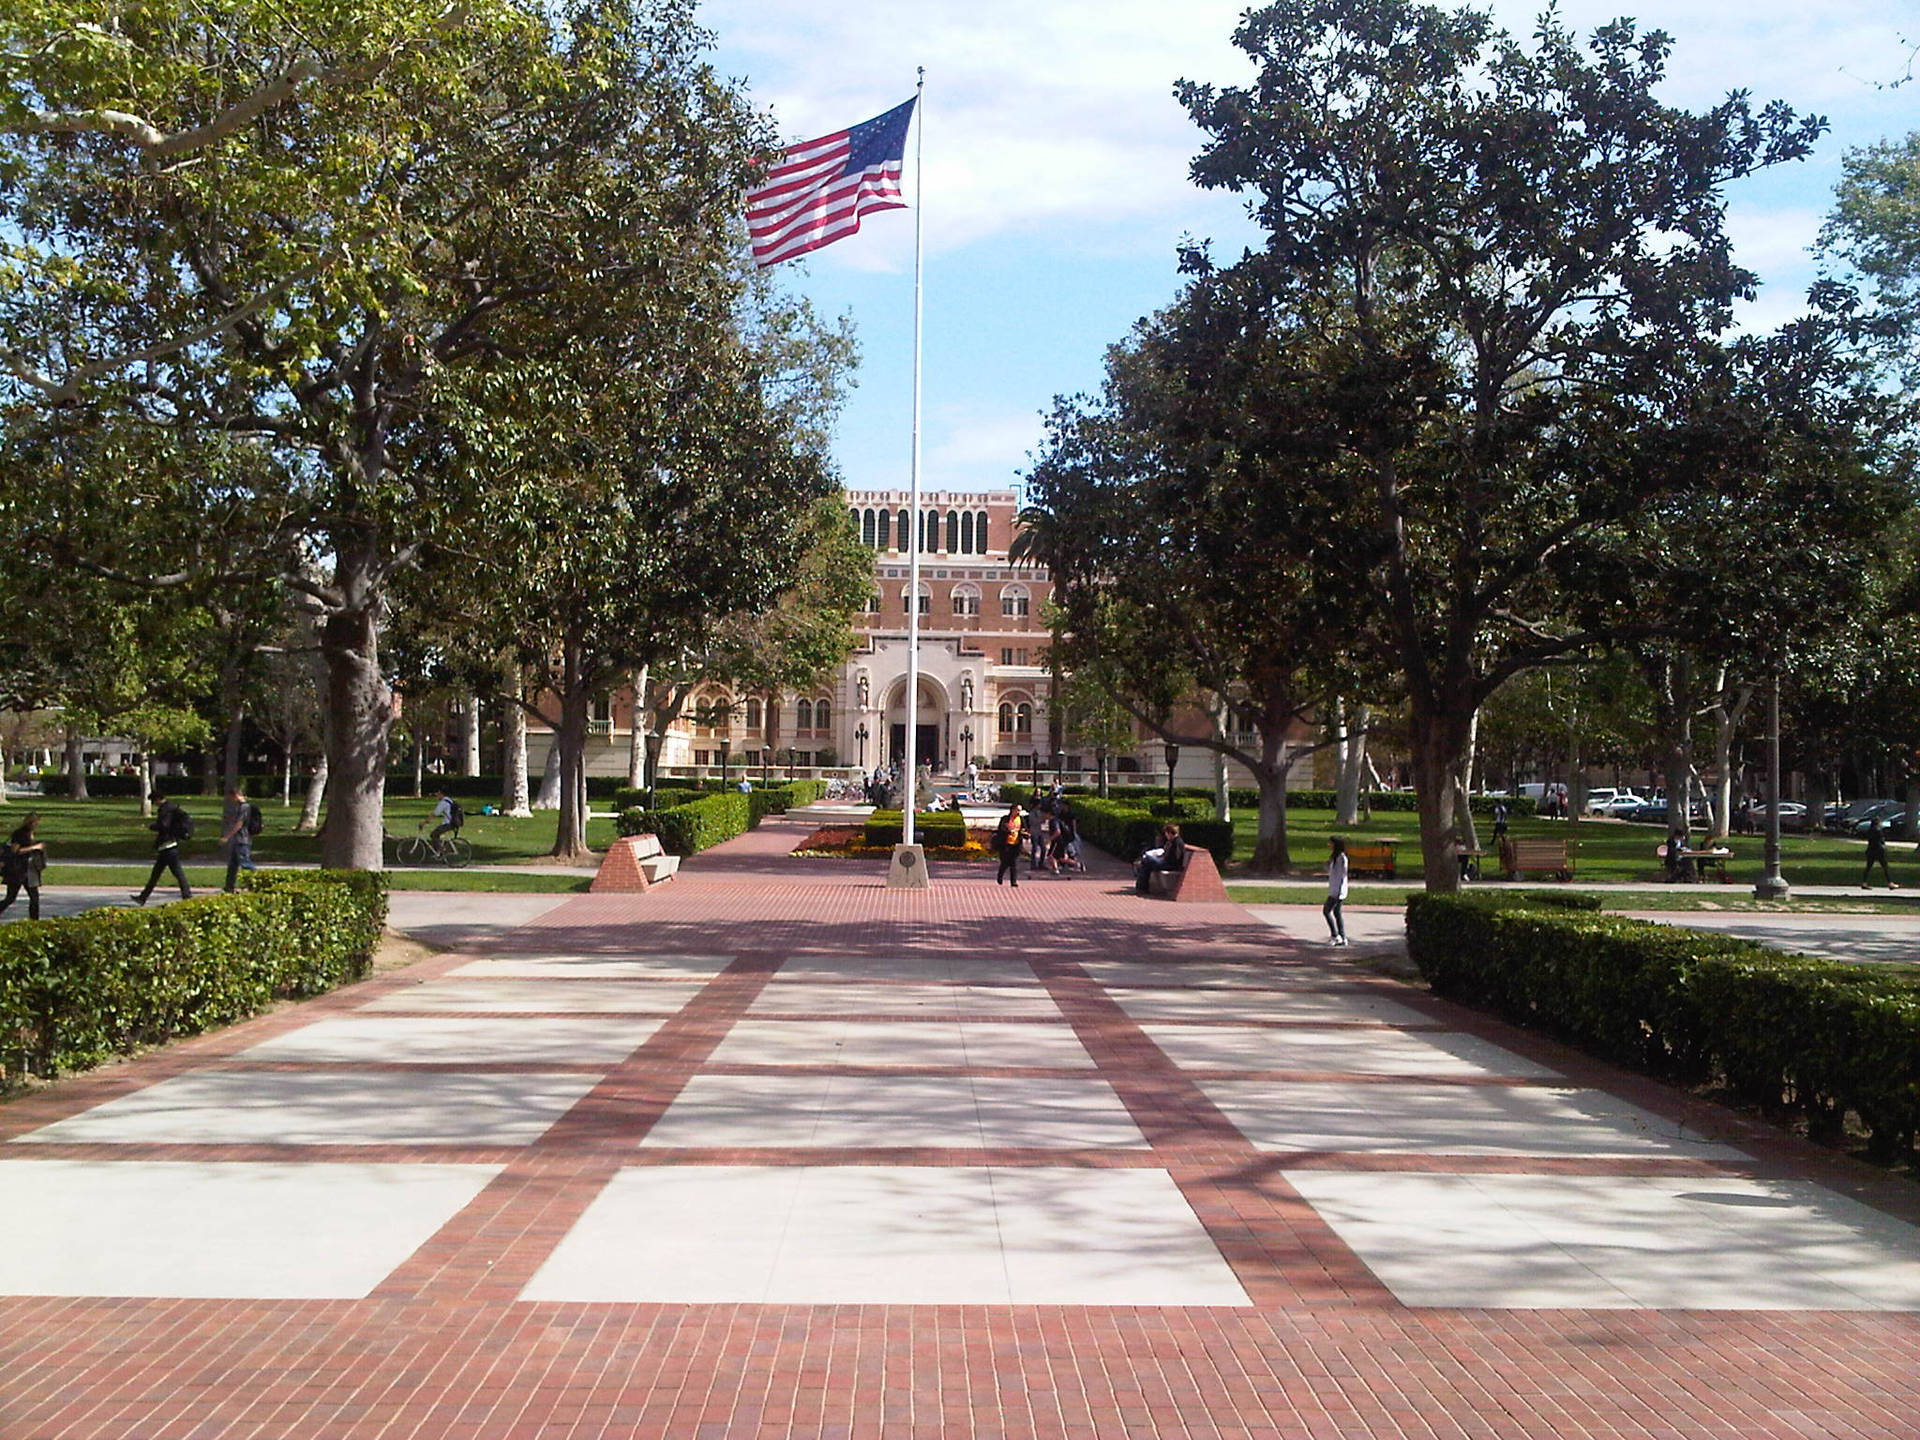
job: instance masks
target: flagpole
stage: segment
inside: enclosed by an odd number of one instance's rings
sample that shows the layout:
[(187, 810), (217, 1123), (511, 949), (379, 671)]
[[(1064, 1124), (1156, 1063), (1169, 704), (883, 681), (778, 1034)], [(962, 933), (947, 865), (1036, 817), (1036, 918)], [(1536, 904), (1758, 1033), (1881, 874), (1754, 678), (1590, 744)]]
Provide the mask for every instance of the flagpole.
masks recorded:
[(903, 844), (915, 844), (915, 805), (917, 797), (917, 728), (919, 664), (919, 603), (921, 542), (925, 524), (921, 495), (922, 347), (923, 310), (922, 289), (922, 261), (924, 198), (924, 67), (917, 67), (915, 171), (915, 225), (912, 407), (911, 447), (908, 614), (909, 620), (908, 684), (905, 714), (905, 770), (903, 796)]

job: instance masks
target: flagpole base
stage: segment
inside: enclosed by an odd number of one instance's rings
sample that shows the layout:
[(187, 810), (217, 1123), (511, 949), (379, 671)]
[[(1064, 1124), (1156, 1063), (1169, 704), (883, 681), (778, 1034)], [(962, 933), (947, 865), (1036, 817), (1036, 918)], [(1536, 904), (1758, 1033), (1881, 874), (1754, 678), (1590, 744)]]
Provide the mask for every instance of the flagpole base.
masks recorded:
[(891, 857), (886, 882), (887, 888), (914, 889), (930, 889), (930, 877), (927, 870), (924, 848), (921, 844), (896, 844)]

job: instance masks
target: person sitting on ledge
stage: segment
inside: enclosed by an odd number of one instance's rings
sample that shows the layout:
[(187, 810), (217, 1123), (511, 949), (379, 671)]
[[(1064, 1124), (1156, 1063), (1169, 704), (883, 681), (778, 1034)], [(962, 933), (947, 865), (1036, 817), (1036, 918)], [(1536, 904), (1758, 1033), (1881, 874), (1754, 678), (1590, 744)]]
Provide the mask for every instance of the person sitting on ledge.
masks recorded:
[(1151, 876), (1158, 872), (1180, 872), (1186, 867), (1187, 847), (1177, 824), (1169, 823), (1162, 828), (1160, 846), (1143, 852), (1135, 866), (1136, 879), (1135, 894), (1142, 896), (1150, 894)]

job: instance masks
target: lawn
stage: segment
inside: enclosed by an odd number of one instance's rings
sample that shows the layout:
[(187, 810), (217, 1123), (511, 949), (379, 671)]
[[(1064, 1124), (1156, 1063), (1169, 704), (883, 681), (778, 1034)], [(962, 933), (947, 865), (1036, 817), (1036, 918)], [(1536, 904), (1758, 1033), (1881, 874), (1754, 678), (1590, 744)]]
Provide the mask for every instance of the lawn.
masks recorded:
[[(593, 877), (569, 870), (556, 870), (550, 874), (482, 869), (453, 870), (424, 868), (415, 870), (386, 870), (389, 889), (415, 891), (513, 893), (573, 893), (587, 890)], [(46, 871), (42, 882), (49, 887), (87, 887), (138, 890), (148, 878), (149, 865), (117, 864), (67, 865), (53, 864)], [(187, 874), (196, 894), (217, 892), (224, 884), (225, 866), (188, 865)], [(170, 873), (162, 877), (159, 890), (168, 894), (174, 887)]]
[[(1664, 879), (1662, 863), (1653, 852), (1666, 839), (1663, 827), (1592, 818), (1573, 822), (1526, 818), (1513, 821), (1510, 833), (1516, 837), (1565, 838), (1572, 848), (1576, 882), (1656, 883)], [(1297, 873), (1324, 872), (1328, 837), (1335, 832), (1350, 838), (1397, 838), (1398, 880), (1424, 879), (1417, 816), (1410, 812), (1376, 812), (1371, 822), (1335, 827), (1333, 810), (1288, 810), (1288, 841)], [(1790, 884), (1859, 886), (1864, 866), (1864, 842), (1820, 834), (1782, 836), (1782, 873)], [(1734, 836), (1728, 843), (1736, 858), (1728, 862), (1729, 891), (1750, 886), (1763, 873), (1761, 836)], [(1894, 841), (1889, 847), (1893, 879), (1904, 887), (1920, 887), (1920, 856), (1913, 845)], [(1252, 856), (1257, 817), (1251, 808), (1235, 810), (1235, 870)], [(1492, 852), (1491, 823), (1477, 816), (1482, 847)], [(1498, 875), (1497, 861), (1490, 853), (1482, 862), (1488, 877)]]
[[(42, 814), (39, 837), (47, 843), (50, 865), (65, 860), (143, 860), (152, 857), (153, 839), (134, 799), (69, 800), (40, 797), (31, 801), (15, 799), (0, 807), (0, 826), (9, 831), (32, 809)], [(470, 810), (463, 834), (473, 844), (475, 864), (515, 863), (535, 859), (551, 850), (557, 822), (550, 811), (525, 819), (479, 815)], [(261, 804), (266, 828), (254, 843), (254, 858), (258, 864), (318, 863), (320, 843), (314, 835), (292, 833), (299, 809), (268, 801)], [(187, 797), (182, 803), (195, 820), (195, 836), (183, 849), (189, 864), (225, 863), (219, 842), (221, 802), (213, 797)], [(432, 814), (433, 800), (388, 797), (384, 820), (388, 832), (396, 837), (410, 835)], [(588, 843), (603, 850), (617, 835), (615, 822), (610, 817), (589, 822)]]

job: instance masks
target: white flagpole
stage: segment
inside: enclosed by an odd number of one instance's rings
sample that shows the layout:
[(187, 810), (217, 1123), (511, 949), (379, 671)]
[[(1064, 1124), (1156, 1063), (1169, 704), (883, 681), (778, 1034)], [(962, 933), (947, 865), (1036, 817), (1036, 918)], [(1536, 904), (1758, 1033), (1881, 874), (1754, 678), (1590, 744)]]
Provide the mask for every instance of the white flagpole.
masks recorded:
[(922, 335), (922, 248), (924, 205), (924, 67), (919, 67), (916, 93), (915, 242), (912, 405), (911, 502), (908, 603), (909, 627), (908, 679), (905, 715), (905, 752), (903, 844), (915, 844), (915, 808), (917, 785), (917, 729), (919, 662), (919, 604), (921, 539), (925, 524), (921, 501)]

